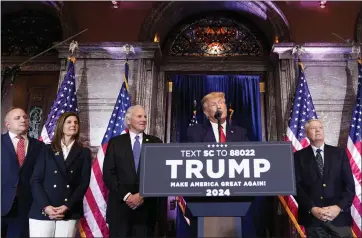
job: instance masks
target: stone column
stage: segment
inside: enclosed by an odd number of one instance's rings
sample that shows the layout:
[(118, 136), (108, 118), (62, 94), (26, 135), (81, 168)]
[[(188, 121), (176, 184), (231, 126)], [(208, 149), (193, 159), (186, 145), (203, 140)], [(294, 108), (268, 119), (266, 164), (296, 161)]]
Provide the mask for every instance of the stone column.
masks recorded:
[[(309, 43), (305, 44), (300, 59), (305, 67), (305, 75), (318, 117), (324, 122), (326, 142), (327, 144), (345, 146), (349, 130), (349, 126), (351, 119), (351, 115), (356, 98), (357, 81), (358, 77), (357, 66), (357, 54), (352, 53), (352, 44)], [(278, 80), (280, 83), (277, 88), (280, 92), (281, 117), (284, 126), (278, 130), (284, 135), (287, 125), (295, 90), (295, 80), (297, 76), (295, 70), (297, 66), (295, 57), (291, 54), (294, 44), (279, 44), (274, 46), (274, 52), (278, 54), (279, 60), (279, 76)]]
[[(80, 113), (81, 123), (82, 141), (88, 141), (93, 151), (97, 151), (109, 122), (116, 98), (117, 98), (124, 79), (124, 73), (126, 58), (128, 59), (129, 69), (129, 89), (132, 105), (139, 104), (145, 107), (148, 114), (148, 125), (146, 129), (146, 133), (154, 133), (156, 130), (155, 120), (157, 92), (157, 73), (155, 65), (155, 58), (158, 53), (159, 48), (157, 44), (153, 43), (128, 43), (115, 42), (111, 43), (89, 44), (80, 44), (79, 49), (75, 54), (76, 59), (75, 66), (78, 102)], [(57, 48), (59, 52), (59, 57), (65, 59), (68, 55), (68, 46), (64, 45)], [(127, 56), (122, 47), (127, 44), (134, 48), (134, 53), (131, 53)], [(62, 70), (60, 80), (63, 80), (64, 75)]]

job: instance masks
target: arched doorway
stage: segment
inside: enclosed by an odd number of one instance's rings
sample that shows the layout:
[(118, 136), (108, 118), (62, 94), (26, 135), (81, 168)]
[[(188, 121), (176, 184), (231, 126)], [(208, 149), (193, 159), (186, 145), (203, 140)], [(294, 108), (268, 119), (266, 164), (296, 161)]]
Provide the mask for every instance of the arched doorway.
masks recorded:
[[(276, 104), (277, 78), (277, 59), (270, 52), (274, 43), (283, 42), (290, 42), (290, 36), (288, 22), (279, 9), (272, 2), (194, 2), (191, 7), (182, 2), (159, 3), (146, 19), (140, 33), (140, 41), (153, 41), (156, 35), (162, 50), (162, 58), (158, 63), (158, 85), (164, 85), (164, 93), (167, 93), (167, 86), (174, 75), (187, 74), (223, 75), (232, 74), (258, 75), (262, 76), (262, 84), (261, 100), (263, 104), (262, 112), (264, 136), (262, 140), (275, 140), (279, 138), (276, 126), (277, 108)], [(158, 113), (158, 117), (167, 118), (165, 142), (170, 142), (172, 133), (171, 110), (171, 103), (159, 98), (165, 98), (164, 94), (157, 94), (157, 100), (163, 103), (157, 106), (168, 110)], [(243, 35), (243, 39), (239, 38), (239, 32)], [(164, 122), (164, 119), (159, 119), (158, 122)], [(168, 96), (172, 95), (168, 91)]]

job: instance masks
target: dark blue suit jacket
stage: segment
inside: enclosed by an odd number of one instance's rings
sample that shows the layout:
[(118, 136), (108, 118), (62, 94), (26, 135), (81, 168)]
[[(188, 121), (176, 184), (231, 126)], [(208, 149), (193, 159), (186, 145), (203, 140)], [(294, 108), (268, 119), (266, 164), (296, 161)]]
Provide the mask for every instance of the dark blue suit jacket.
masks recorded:
[(42, 214), (42, 209), (49, 205), (57, 207), (59, 206), (66, 205), (69, 209), (65, 216), (64, 220), (71, 219), (79, 219), (83, 214), (83, 198), (89, 185), (91, 173), (91, 153), (88, 148), (84, 148), (74, 142), (66, 160), (65, 161), (62, 152), (56, 153), (51, 149), (50, 145), (46, 145), (40, 154), (36, 163), (31, 181), (32, 194), (34, 199), (30, 210), (29, 217), (30, 218), (41, 220), (49, 220), (49, 217)]
[[(216, 139), (213, 131), (212, 126), (209, 120), (208, 119), (205, 123), (201, 124), (196, 124), (188, 128), (187, 133), (187, 142), (216, 142)], [(226, 141), (229, 142), (235, 142), (250, 141), (247, 137), (247, 133), (245, 129), (241, 127), (234, 125), (227, 124), (226, 129)]]
[(2, 134), (1, 141), (1, 216), (7, 215), (12, 207), (15, 196), (18, 196), (18, 210), (20, 214), (27, 217), (32, 201), (32, 197), (30, 184), (30, 180), (35, 164), (38, 155), (44, 145), (43, 143), (35, 139), (28, 137), (29, 142), (25, 161), (20, 169), (19, 166), (15, 150), (9, 134)]
[(337, 226), (349, 226), (352, 224), (351, 209), (352, 202), (355, 195), (355, 185), (349, 161), (345, 149), (327, 145), (324, 146), (324, 174), (323, 179), (319, 173), (315, 157), (311, 145), (299, 151), (295, 152), (295, 168), (297, 188), (297, 195), (296, 199), (298, 203), (298, 215), (299, 223), (304, 226), (317, 225), (322, 222), (314, 217), (309, 211), (315, 206), (320, 207), (324, 207), (332, 205), (337, 205), (343, 210), (331, 223)]

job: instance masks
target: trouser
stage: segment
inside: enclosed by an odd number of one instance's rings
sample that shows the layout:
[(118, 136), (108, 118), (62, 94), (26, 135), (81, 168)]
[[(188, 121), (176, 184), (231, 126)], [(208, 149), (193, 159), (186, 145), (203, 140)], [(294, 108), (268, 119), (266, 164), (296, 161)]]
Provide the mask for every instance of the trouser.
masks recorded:
[(352, 238), (352, 234), (351, 229), (349, 226), (336, 226), (329, 222), (325, 222), (319, 226), (313, 226), (305, 227), (306, 229), (307, 237), (310, 238)]
[(43, 220), (29, 219), (29, 229), (30, 237), (60, 237), (64, 238), (69, 237), (74, 237), (77, 229), (77, 224), (78, 220), (59, 220), (55, 221), (49, 220)]

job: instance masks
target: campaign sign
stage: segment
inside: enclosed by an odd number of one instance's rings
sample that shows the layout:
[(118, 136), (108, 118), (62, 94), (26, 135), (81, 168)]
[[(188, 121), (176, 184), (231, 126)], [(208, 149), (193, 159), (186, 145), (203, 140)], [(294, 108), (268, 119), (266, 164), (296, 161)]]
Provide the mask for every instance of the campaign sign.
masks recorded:
[(236, 142), (218, 143), (214, 143), (191, 143), (169, 144), (143, 144), (141, 160), (140, 177), (140, 194), (145, 197), (168, 196), (196, 196), (200, 197), (209, 196), (235, 196), (284, 195), (295, 195), (296, 191), (293, 156), (290, 142)]

